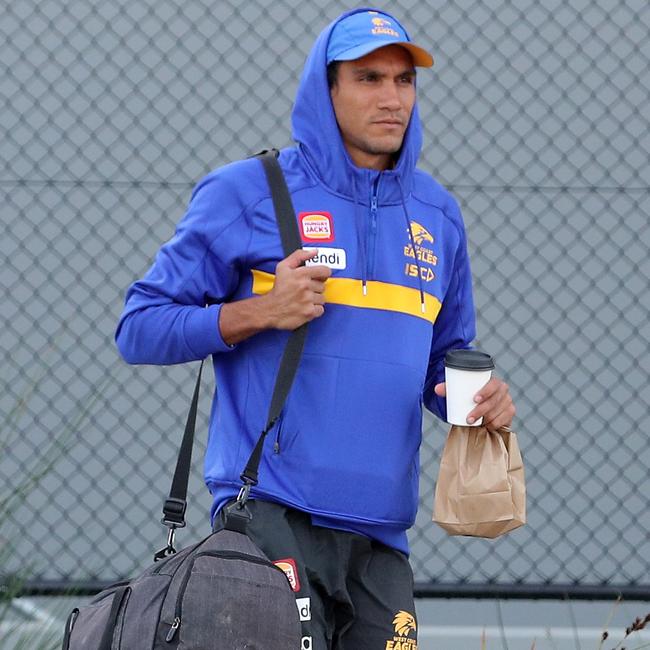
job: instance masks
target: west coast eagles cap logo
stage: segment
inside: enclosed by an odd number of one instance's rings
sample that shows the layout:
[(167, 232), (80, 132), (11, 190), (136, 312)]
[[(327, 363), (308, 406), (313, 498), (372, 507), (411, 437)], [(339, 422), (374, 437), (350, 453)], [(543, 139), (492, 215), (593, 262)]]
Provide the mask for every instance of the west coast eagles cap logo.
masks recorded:
[(376, 18), (372, 18), (372, 23), (377, 27), (388, 26), (392, 25), (391, 24), (389, 20), (383, 18), (375, 17)]
[(374, 35), (387, 35), (396, 38), (400, 38), (400, 33), (395, 30), (392, 26), (391, 21), (385, 18), (375, 17), (371, 19), (372, 25), (371, 33)]

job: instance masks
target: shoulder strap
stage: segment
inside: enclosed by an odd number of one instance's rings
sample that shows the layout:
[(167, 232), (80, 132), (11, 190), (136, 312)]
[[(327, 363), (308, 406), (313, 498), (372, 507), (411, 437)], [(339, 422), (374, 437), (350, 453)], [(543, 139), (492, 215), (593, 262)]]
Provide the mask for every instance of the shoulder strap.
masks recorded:
[[(236, 505), (239, 510), (243, 510), (251, 487), (258, 484), (258, 473), (265, 437), (279, 417), (294, 380), (304, 344), (307, 328), (305, 324), (290, 333), (280, 364), (273, 391), (266, 424), (241, 476), (243, 483)], [(198, 401), (203, 364), (203, 360), (200, 366), (169, 495), (164, 504), (162, 523), (169, 528), (167, 546), (154, 554), (154, 562), (176, 552), (174, 545), (174, 529), (184, 527), (187, 502), (187, 493), (198, 406)], [(285, 257), (302, 246), (295, 218), (295, 213), (283, 173), (277, 159), (278, 151), (273, 149), (260, 152), (257, 156), (261, 161), (269, 184)], [(246, 512), (244, 517), (234, 517), (232, 527), (243, 532), (247, 520), (251, 518)]]
[[(253, 486), (258, 484), (258, 473), (265, 437), (280, 416), (296, 374), (303, 348), (307, 330), (307, 323), (290, 333), (280, 364), (272, 396), (266, 425), (260, 436), (256, 445), (241, 476), (245, 486)], [(278, 150), (263, 151), (258, 156), (263, 164), (269, 186), (271, 190), (275, 214), (278, 225), (285, 257), (302, 247), (295, 216), (295, 212), (283, 173), (277, 160)]]
[(272, 200), (281, 238), (284, 255), (286, 257), (296, 250), (302, 247), (302, 241), (297, 226), (295, 212), (282, 170), (277, 159), (278, 151), (274, 149), (269, 151), (264, 151), (257, 155), (262, 163), (272, 195)]

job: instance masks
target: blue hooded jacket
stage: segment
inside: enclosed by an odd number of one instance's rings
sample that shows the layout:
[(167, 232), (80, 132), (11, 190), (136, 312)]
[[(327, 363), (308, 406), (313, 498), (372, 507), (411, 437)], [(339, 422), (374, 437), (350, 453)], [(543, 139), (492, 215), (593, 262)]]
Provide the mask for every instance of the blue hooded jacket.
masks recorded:
[[(383, 172), (355, 167), (346, 151), (335, 118), (326, 77), (326, 49), (334, 22), (319, 35), (305, 65), (292, 116), (293, 136), (298, 145), (281, 151), (279, 159), (291, 193), (304, 246), (319, 249), (319, 259), (334, 268), (325, 290), (325, 314), (310, 323), (303, 357), (283, 414), (266, 441), (254, 497), (275, 501), (311, 513), (314, 523), (370, 536), (407, 553), (406, 530), (413, 524), (417, 510), (422, 404), (444, 419), (444, 401), (433, 394), (433, 386), (444, 379), (443, 356), (448, 349), (468, 347), (475, 335), (471, 280), (463, 221), (455, 199), (427, 174), (415, 168), (423, 140), (416, 102), (395, 168)], [(221, 167), (199, 182), (173, 238), (163, 245), (146, 277), (130, 286), (115, 338), (121, 353), (128, 363), (175, 364), (212, 356), (216, 382), (205, 462), (205, 480), (213, 496), (212, 515), (241, 487), (240, 474), (265, 423), (274, 381), (288, 332), (267, 329), (235, 346), (225, 345), (218, 326), (221, 304), (265, 293), (272, 288), (275, 266), (283, 257), (270, 194), (260, 162), (250, 158)]]

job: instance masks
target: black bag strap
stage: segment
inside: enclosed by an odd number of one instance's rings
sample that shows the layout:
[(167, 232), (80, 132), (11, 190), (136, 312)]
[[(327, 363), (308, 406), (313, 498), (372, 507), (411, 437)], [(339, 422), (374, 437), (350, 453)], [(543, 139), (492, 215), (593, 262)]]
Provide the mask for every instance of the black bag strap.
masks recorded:
[[(262, 432), (243, 472), (241, 478), (247, 488), (258, 484), (258, 473), (265, 437), (280, 416), (296, 374), (303, 348), (307, 330), (307, 322), (291, 333), (287, 342), (280, 364), (271, 400), (266, 426)], [(272, 194), (273, 204), (281, 238), (285, 258), (303, 245), (298, 231), (293, 204), (280, 166), (277, 160), (277, 150), (263, 151), (258, 155), (263, 165)]]
[(262, 151), (255, 156), (261, 160), (272, 195), (272, 200), (281, 238), (283, 251), (286, 257), (296, 250), (302, 248), (302, 241), (297, 226), (294, 208), (282, 170), (277, 160), (279, 152), (275, 149)]
[(200, 365), (189, 412), (186, 421), (184, 433), (179, 451), (169, 496), (164, 503), (162, 523), (171, 528), (181, 528), (186, 525), (184, 517), (187, 505), (186, 501), (195, 431), (201, 379), (204, 361), (202, 360)]
[(103, 631), (98, 650), (111, 650), (113, 643), (113, 639), (118, 617), (125, 597), (131, 590), (130, 586), (126, 585), (116, 589), (113, 595), (113, 599), (111, 605), (111, 609)]
[[(243, 485), (236, 502), (228, 508), (226, 527), (244, 533), (250, 514), (245, 507), (251, 487), (257, 485), (259, 468), (265, 437), (280, 416), (296, 374), (306, 335), (307, 327), (306, 323), (290, 334), (281, 360), (272, 395), (266, 424), (241, 475)], [(176, 552), (174, 545), (175, 529), (184, 527), (187, 502), (187, 493), (195, 431), (201, 377), (204, 361), (200, 366), (169, 495), (164, 504), (162, 523), (169, 528), (167, 546), (154, 554), (154, 562)], [(271, 192), (275, 212), (285, 257), (302, 246), (296, 222), (294, 209), (282, 170), (277, 160), (278, 150), (263, 150), (255, 156), (261, 160)]]
[(64, 635), (62, 645), (62, 650), (69, 650), (70, 638), (76, 619), (78, 616), (80, 611), (79, 608), (74, 608), (69, 615), (66, 621), (65, 626)]

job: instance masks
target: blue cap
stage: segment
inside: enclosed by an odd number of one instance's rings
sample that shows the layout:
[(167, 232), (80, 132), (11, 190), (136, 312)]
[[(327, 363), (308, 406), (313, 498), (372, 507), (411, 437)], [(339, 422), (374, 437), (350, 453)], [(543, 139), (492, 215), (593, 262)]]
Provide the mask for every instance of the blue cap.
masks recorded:
[(433, 58), (426, 50), (413, 44), (405, 30), (395, 18), (388, 14), (382, 12), (370, 10), (351, 14), (336, 24), (330, 35), (327, 52), (327, 65), (333, 61), (345, 61), (358, 59), (379, 48), (391, 45), (398, 45), (408, 50), (411, 55), (415, 66), (428, 67), (433, 66)]

